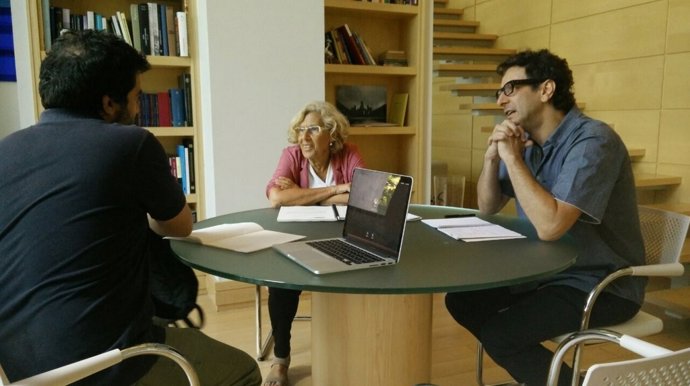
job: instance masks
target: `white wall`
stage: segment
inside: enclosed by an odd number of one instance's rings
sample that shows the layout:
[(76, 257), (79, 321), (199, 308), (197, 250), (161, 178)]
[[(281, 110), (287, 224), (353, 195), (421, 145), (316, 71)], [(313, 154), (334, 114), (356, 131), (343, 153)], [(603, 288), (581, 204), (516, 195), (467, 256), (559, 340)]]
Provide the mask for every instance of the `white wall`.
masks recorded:
[(324, 12), (322, 0), (234, 0), (230, 1), (198, 1), (200, 53), (201, 113), (203, 122), (206, 207), (206, 217), (232, 212), (269, 206), (263, 189), (275, 169), (282, 148), (287, 145), (287, 126), (294, 114), (308, 101), (325, 98), (323, 47)]
[(3, 117), (0, 120), (0, 139), (11, 133), (19, 128), (18, 100), (17, 95), (17, 83), (13, 82), (0, 82), (0, 117)]

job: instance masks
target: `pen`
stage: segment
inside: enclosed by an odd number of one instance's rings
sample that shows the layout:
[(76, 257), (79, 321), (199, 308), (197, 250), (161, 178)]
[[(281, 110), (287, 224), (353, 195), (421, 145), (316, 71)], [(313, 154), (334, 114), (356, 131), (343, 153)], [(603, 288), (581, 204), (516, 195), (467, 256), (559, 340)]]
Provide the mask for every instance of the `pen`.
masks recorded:
[(477, 215), (473, 214), (449, 214), (444, 216), (446, 218), (452, 218), (469, 217), (473, 217)]
[(336, 204), (332, 204), (332, 207), (336, 220), (340, 220), (341, 219), (339, 215), (339, 213), (337, 209)]

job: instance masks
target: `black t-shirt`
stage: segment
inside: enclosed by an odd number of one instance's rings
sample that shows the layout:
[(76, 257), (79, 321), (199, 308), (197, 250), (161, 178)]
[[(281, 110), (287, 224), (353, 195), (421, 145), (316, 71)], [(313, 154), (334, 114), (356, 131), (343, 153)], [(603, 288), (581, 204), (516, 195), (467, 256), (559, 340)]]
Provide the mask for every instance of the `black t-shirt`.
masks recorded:
[[(147, 341), (162, 341), (163, 332), (153, 328), (146, 251), (148, 222), (147, 213), (157, 220), (168, 220), (177, 215), (186, 203), (180, 186), (172, 176), (164, 149), (152, 134), (140, 127), (106, 123), (100, 119), (81, 116), (58, 108), (44, 111), (38, 124), (10, 135), (0, 142), (0, 275), (0, 361), (10, 380), (17, 380), (116, 348), (123, 348)], [(146, 372), (153, 360), (133, 358), (87, 382), (94, 384), (130, 384)]]

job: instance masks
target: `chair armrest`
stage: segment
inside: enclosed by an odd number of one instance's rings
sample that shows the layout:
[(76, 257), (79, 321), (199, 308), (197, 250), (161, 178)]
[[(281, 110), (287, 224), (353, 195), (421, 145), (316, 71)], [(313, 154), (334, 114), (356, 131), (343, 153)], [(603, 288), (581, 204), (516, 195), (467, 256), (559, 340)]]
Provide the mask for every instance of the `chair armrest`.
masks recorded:
[(68, 385), (95, 373), (121, 362), (123, 358), (119, 349), (115, 349), (107, 352), (78, 361), (52, 370), (41, 373), (14, 383), (10, 383), (10, 385), (41, 386), (47, 386)]
[(633, 276), (681, 276), (684, 272), (684, 266), (680, 263), (668, 263), (664, 264), (656, 264), (640, 266), (635, 266), (631, 267)]
[(622, 335), (619, 339), (619, 345), (624, 348), (641, 356), (646, 357), (650, 357), (665, 354), (672, 352), (672, 351), (667, 349), (642, 340), (632, 336), (626, 335)]

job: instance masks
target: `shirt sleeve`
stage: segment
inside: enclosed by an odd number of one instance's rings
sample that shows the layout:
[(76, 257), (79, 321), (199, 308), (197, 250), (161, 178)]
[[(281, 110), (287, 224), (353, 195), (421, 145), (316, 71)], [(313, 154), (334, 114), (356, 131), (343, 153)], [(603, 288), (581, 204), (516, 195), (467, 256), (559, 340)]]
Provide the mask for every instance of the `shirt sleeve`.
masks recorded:
[(579, 208), (583, 213), (581, 220), (597, 224), (601, 222), (612, 192), (614, 188), (627, 154), (623, 145), (609, 134), (602, 132), (588, 135), (575, 141), (569, 149), (563, 165), (551, 192), (555, 198)]
[(138, 200), (142, 205), (145, 211), (151, 215), (154, 219), (163, 221), (168, 220), (176, 216), (186, 204), (186, 198), (179, 183), (171, 173), (167, 155), (159, 141), (150, 133), (146, 133), (138, 154), (134, 170), (137, 175), (137, 190)]
[(299, 169), (300, 162), (296, 155), (297, 153), (290, 151), (290, 147), (283, 149), (277, 166), (273, 174), (266, 187), (265, 192), (267, 198), (268, 198), (270, 190), (275, 184), (275, 180), (279, 177), (286, 177), (290, 179), (300, 186), (300, 167)]

